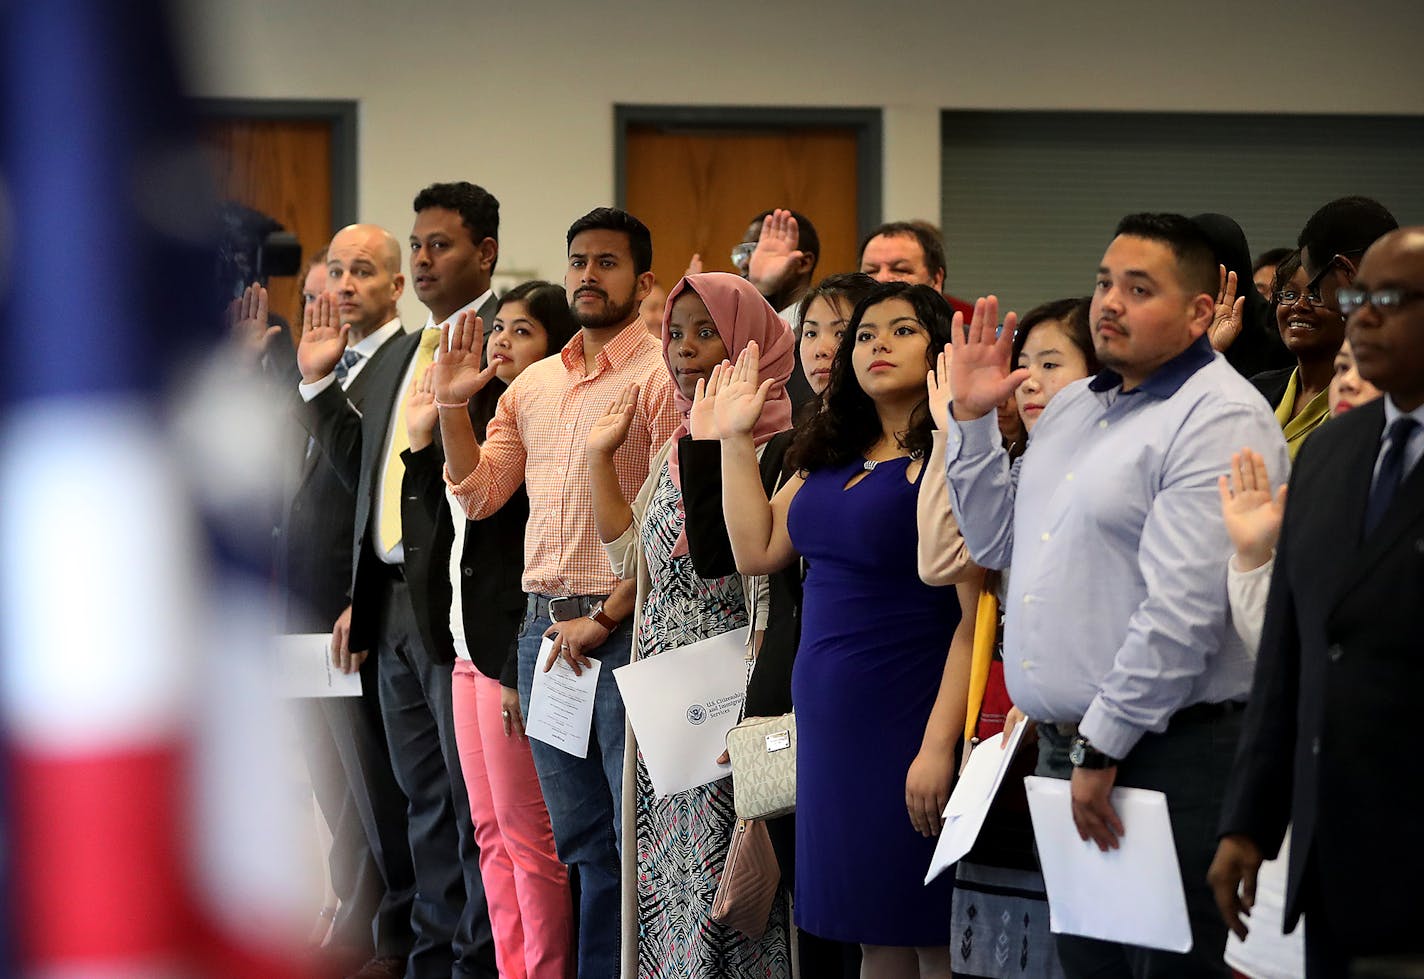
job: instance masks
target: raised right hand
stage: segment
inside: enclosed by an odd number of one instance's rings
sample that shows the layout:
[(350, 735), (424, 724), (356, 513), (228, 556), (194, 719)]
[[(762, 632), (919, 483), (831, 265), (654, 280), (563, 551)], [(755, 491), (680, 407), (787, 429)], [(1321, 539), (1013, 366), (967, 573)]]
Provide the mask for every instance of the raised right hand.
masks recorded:
[(759, 383), (759, 350), (756, 342), (751, 340), (741, 353), (732, 369), (730, 378), (719, 391), (715, 406), (715, 418), (722, 440), (750, 434), (754, 429), (775, 379), (769, 378)]
[(948, 429), (950, 406), (953, 400), (953, 389), (950, 380), (951, 364), (953, 360), (953, 346), (947, 344), (937, 357), (935, 368), (927, 373), (928, 406), (937, 430), (944, 431)]
[(433, 443), (435, 429), (439, 426), (439, 413), (435, 403), (432, 380), (432, 369), (428, 368), (417, 377), (413, 378), (407, 393), (405, 420), (411, 450), (418, 451)]
[(699, 379), (696, 384), (688, 422), (689, 432), (694, 440), (717, 440), (721, 438), (721, 432), (716, 419), (716, 403), (718, 395), (731, 373), (731, 365), (725, 362), (716, 365), (706, 379)]
[(1246, 448), (1233, 454), (1231, 477), (1221, 476), (1218, 482), (1224, 524), (1235, 549), (1238, 571), (1251, 571), (1264, 565), (1272, 556), (1280, 534), (1288, 485), (1283, 484), (1272, 494), (1264, 458), (1253, 450)]
[(1216, 302), (1213, 322), (1208, 330), (1209, 341), (1214, 350), (1225, 352), (1230, 348), (1242, 331), (1243, 325), (1243, 312), (1246, 299), (1244, 295), (1237, 298), (1237, 277), (1234, 271), (1229, 272), (1224, 265), (1219, 265), (1220, 284)]
[(246, 361), (256, 364), (265, 352), (268, 340), (281, 331), (281, 326), (269, 325), (267, 290), (255, 281), (246, 287), (242, 296), (233, 300), (228, 307), (228, 320), (231, 336)]
[(322, 294), (304, 308), (302, 334), (297, 350), (297, 361), (304, 382), (311, 383), (324, 378), (334, 370), (346, 348), (350, 325), (340, 323), (336, 299), (328, 294)]
[(587, 439), (587, 451), (590, 458), (611, 457), (626, 440), (634, 417), (639, 395), (639, 386), (632, 382), (620, 394), (609, 407), (604, 415), (594, 422)]
[(789, 210), (777, 209), (764, 218), (759, 238), (748, 264), (748, 280), (765, 295), (777, 293), (795, 273), (796, 266), (805, 254), (797, 248), (799, 241), (799, 227), (796, 219)]
[(483, 320), (471, 310), (465, 310), (454, 322), (443, 325), (438, 357), (432, 367), (435, 400), (445, 404), (457, 404), (467, 401), (485, 387), (494, 376), (497, 365), (492, 364), (482, 369), (480, 365), (483, 347)]
[(996, 336), (999, 309), (997, 297), (991, 296), (976, 301), (967, 337), (964, 332), (962, 313), (956, 313), (952, 325), (952, 362), (950, 366), (950, 382), (954, 393), (953, 414), (958, 421), (970, 421), (990, 413), (1012, 396), (1019, 385), (1029, 377), (1028, 368), (1011, 370), (1012, 343), (1018, 316), (1011, 311), (1006, 315), (1002, 331)]

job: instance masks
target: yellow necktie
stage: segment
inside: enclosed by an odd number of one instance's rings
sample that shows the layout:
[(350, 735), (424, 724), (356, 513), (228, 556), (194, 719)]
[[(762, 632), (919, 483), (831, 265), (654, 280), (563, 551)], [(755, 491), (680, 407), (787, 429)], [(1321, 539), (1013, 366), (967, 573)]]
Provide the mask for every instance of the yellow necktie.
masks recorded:
[[(401, 485), (405, 468), (400, 454), (410, 446), (406, 423), (408, 388), (399, 391), (399, 399), (395, 425), (391, 436), (389, 452), (384, 465), (382, 488), (382, 508), (379, 516), (378, 531), (382, 554), (389, 553), (402, 539), (401, 510)], [(440, 339), (440, 330), (423, 329), (415, 361), (414, 378), (419, 379), (434, 361), (435, 351)]]

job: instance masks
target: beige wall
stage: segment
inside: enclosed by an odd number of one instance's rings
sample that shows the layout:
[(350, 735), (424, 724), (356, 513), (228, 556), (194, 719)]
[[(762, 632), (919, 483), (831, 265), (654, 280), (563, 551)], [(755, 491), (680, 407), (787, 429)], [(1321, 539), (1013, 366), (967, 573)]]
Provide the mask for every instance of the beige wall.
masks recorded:
[(562, 276), (564, 231), (575, 216), (614, 197), (613, 106), (618, 103), (879, 107), (884, 111), (884, 212), (887, 218), (939, 217), (939, 110), (948, 108), (1161, 110), (1168, 111), (1419, 113), (1424, 85), (1424, 63), (1415, 50), (1424, 30), (1424, 4), (1406, 0), (1351, 5), (1301, 0), (1284, 17), (1275, 3), (1100, 0), (1096, 3), (954, 2), (947, 0), (726, 0), (580, 3), (564, 0), (376, 2), (367, 0), (189, 0), (179, 6), (189, 68), (197, 94), (222, 97), (350, 99), (359, 101), (359, 208), (362, 219), (386, 225), (404, 239), (414, 192), (432, 180), (471, 179), (489, 188), (502, 201), (501, 266)]

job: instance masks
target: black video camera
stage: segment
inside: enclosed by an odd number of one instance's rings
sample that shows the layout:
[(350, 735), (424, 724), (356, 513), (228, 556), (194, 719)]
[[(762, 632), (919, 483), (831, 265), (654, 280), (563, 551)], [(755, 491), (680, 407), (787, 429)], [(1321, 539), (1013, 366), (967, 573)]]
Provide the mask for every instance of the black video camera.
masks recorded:
[(297, 275), (301, 270), (301, 248), (297, 238), (280, 223), (261, 212), (230, 201), (219, 205), (220, 240), (218, 248), (217, 281), (219, 295), (228, 298), (240, 296), (247, 285), (255, 281), (265, 286), (270, 278)]

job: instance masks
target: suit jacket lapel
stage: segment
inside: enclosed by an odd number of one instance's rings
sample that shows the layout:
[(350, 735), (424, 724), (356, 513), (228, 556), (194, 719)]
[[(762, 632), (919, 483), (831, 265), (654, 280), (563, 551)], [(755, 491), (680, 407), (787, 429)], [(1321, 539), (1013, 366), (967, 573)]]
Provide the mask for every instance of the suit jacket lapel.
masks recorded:
[(498, 297), (491, 292), (490, 297), (477, 311), (484, 324), (484, 338), (488, 340), (494, 319), (498, 311), (499, 305)]

